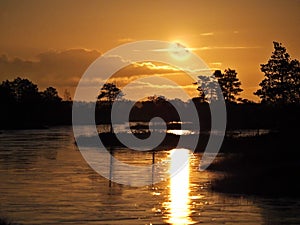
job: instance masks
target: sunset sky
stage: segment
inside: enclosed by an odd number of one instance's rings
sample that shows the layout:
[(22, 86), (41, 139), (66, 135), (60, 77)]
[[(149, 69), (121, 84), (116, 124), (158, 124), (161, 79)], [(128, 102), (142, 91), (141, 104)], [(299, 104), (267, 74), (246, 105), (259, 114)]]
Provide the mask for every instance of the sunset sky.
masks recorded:
[(225, 0), (153, 1), (136, 0), (104, 1), (74, 1), (70, 0), (32, 1), (0, 0), (0, 80), (11, 79), (19, 76), (28, 78), (39, 85), (41, 89), (50, 86), (56, 87), (62, 96), (64, 90), (68, 89), (73, 93), (81, 76), (90, 64), (100, 55), (113, 48), (125, 43), (142, 40), (158, 40), (179, 42), (190, 48), (208, 64), (213, 69), (222, 69), (231, 68), (237, 71), (244, 90), (242, 97), (254, 100), (259, 100), (252, 94), (257, 88), (264, 75), (260, 71), (260, 63), (266, 63), (273, 49), (272, 41), (280, 41), (286, 47), (292, 58), (300, 59), (300, 46), (299, 42), (300, 32), (300, 0), (255, 0), (249, 1)]

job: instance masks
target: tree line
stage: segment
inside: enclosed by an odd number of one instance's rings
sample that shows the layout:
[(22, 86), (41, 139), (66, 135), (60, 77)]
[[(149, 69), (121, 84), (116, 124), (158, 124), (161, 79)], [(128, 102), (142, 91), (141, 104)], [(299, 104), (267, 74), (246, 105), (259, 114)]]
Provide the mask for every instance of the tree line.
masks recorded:
[(6, 104), (41, 104), (43, 103), (48, 104), (52, 104), (61, 102), (62, 98), (58, 94), (57, 90), (53, 87), (49, 87), (42, 91), (38, 91), (38, 86), (29, 80), (25, 78), (25, 79), (18, 77), (12, 81), (7, 80), (2, 82), (0, 86), (0, 102)]
[(0, 129), (42, 128), (46, 125), (54, 125), (71, 124), (71, 101), (62, 101), (62, 98), (58, 94), (57, 90), (53, 87), (48, 87), (43, 91), (39, 91), (38, 86), (28, 79), (18, 77), (12, 81), (3, 81), (0, 86), (0, 105), (1, 109), (0, 116)]
[[(194, 84), (199, 93), (198, 97), (192, 99), (187, 103), (182, 102), (180, 99), (168, 100), (163, 96), (150, 96), (142, 102), (137, 103), (132, 111), (131, 120), (147, 120), (154, 116), (158, 116), (157, 112), (162, 113), (165, 120), (173, 120), (179, 117), (172, 106), (168, 101), (178, 105), (184, 109), (188, 109), (190, 104), (195, 104), (198, 110), (206, 116), (201, 119), (209, 121), (209, 113), (203, 113), (210, 110), (206, 105), (223, 97), (227, 106), (228, 119), (229, 125), (240, 126), (239, 124), (251, 125), (246, 122), (246, 115), (252, 112), (248, 119), (258, 126), (261, 126), (258, 121), (253, 121), (253, 113), (262, 120), (269, 121), (268, 124), (272, 123), (272, 115), (264, 116), (265, 112), (270, 112), (268, 107), (287, 105), (299, 105), (300, 101), (300, 64), (298, 60), (292, 59), (282, 44), (277, 42), (273, 42), (274, 50), (270, 58), (266, 64), (261, 64), (261, 70), (264, 74), (264, 78), (259, 85), (261, 86), (254, 94), (258, 96), (261, 100), (261, 104), (264, 110), (253, 110), (258, 107), (254, 102), (238, 97), (243, 90), (239, 79), (235, 70), (229, 68), (222, 71), (216, 70), (211, 77), (198, 75), (199, 80)], [(59, 96), (57, 90), (53, 87), (48, 87), (43, 91), (39, 91), (38, 86), (26, 78), (22, 78), (18, 77), (12, 81), (7, 80), (0, 83), (0, 101), (1, 109), (0, 128), (19, 127), (27, 127), (33, 124), (45, 124), (49, 125), (66, 124), (71, 124), (72, 106), (72, 102), (69, 94), (65, 101)], [(112, 83), (107, 83), (102, 86), (97, 97), (96, 118), (96, 122), (103, 123), (110, 121), (110, 107), (115, 100), (123, 100), (125, 105), (127, 100), (125, 99), (121, 89)], [(81, 107), (87, 107), (89, 103), (82, 103)], [(235, 105), (239, 105), (238, 111)]]

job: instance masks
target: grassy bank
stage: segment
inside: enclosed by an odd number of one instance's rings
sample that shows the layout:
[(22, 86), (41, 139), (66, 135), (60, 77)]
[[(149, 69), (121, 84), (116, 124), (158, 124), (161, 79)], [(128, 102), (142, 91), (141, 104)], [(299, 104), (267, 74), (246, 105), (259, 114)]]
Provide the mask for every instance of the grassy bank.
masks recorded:
[(209, 169), (212, 170), (225, 172), (227, 175), (221, 179), (215, 180), (212, 184), (212, 189), (219, 192), (243, 194), (284, 197), (300, 197), (300, 184), (298, 181), (300, 177), (300, 155), (298, 141), (298, 135), (297, 131), (283, 131), (276, 133), (272, 133), (268, 135), (256, 137), (239, 138), (235, 141), (233, 140), (225, 142), (222, 151), (227, 152), (227, 156), (221, 161), (216, 162), (211, 165)]

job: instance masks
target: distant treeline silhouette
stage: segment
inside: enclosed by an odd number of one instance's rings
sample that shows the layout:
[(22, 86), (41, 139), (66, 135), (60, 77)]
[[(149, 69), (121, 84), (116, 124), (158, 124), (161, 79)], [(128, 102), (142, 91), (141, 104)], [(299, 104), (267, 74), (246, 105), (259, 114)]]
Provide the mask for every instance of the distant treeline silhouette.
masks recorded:
[[(274, 42), (274, 50), (267, 64), (261, 64), (261, 70), (266, 76), (260, 84), (261, 88), (254, 93), (261, 98), (261, 103), (255, 103), (246, 99), (238, 98), (238, 95), (243, 91), (236, 71), (229, 68), (223, 72), (218, 70), (213, 73), (212, 78), (199, 76), (199, 81), (194, 83), (195, 87), (199, 92), (199, 97), (194, 98), (187, 102), (184, 102), (179, 99), (169, 100), (162, 96), (150, 96), (143, 101), (135, 103), (130, 115), (130, 121), (149, 121), (154, 117), (160, 117), (167, 121), (180, 121), (179, 116), (173, 105), (175, 105), (183, 111), (188, 110), (195, 105), (198, 111), (201, 129), (209, 130), (211, 122), (209, 104), (213, 104), (223, 96), (226, 103), (227, 113), (227, 129), (263, 128), (276, 129), (286, 128), (299, 127), (300, 104), (300, 64), (298, 60), (291, 60), (289, 55), (281, 43)], [(43, 91), (39, 91), (38, 86), (26, 78), (19, 77), (11, 81), (5, 80), (0, 85), (0, 129), (42, 128), (46, 126), (63, 125), (68, 125), (72, 124), (72, 107), (73, 103), (69, 97), (63, 101), (54, 87), (48, 87)], [(111, 107), (114, 101), (120, 101), (118, 110), (121, 114), (124, 104), (131, 104), (130, 100), (126, 100), (121, 90), (114, 83), (105, 83), (99, 91), (99, 95), (95, 97), (96, 104), (95, 113), (95, 119), (97, 124), (111, 123), (110, 118)], [(84, 111), (89, 110), (93, 104), (86, 102), (76, 102), (76, 105)], [(220, 89), (215, 88), (218, 84)], [(217, 91), (221, 89), (221, 93)], [(121, 123), (125, 121), (118, 121)]]
[[(1, 107), (0, 116), (0, 129), (41, 128), (45, 126), (64, 125), (72, 125), (72, 101), (63, 101), (57, 94), (56, 90), (51, 87), (42, 92), (39, 92), (37, 86), (26, 79), (17, 78), (13, 82), (5, 81), (0, 86), (0, 103)], [(294, 104), (278, 105), (247, 102), (244, 103), (226, 102), (227, 114), (227, 129), (267, 128), (272, 129), (277, 129), (285, 127), (299, 127), (300, 104)], [(187, 102), (184, 102), (178, 99), (168, 100), (160, 96), (151, 96), (146, 100), (135, 103), (130, 114), (130, 121), (149, 121), (154, 117), (162, 117), (166, 122), (173, 121), (180, 121), (179, 115), (173, 105), (175, 105), (182, 111), (189, 111), (191, 107), (195, 106), (199, 114), (201, 129), (209, 130), (211, 122), (209, 104), (202, 101), (200, 97), (194, 98)], [(98, 101), (95, 110), (95, 118), (97, 124), (110, 124), (111, 104), (114, 102), (106, 101)], [(81, 107), (82, 111), (89, 110), (94, 104), (86, 102), (78, 102), (76, 106)], [(118, 109), (118, 113), (123, 113), (123, 109), (126, 104), (133, 104), (128, 100), (119, 100)], [(125, 121), (117, 121), (121, 123)]]
[(1, 107), (0, 118), (0, 129), (6, 129), (37, 128), (41, 128), (47, 125), (54, 125), (71, 124), (71, 115), (72, 103), (69, 101), (63, 101), (58, 95), (58, 93), (55, 88), (51, 87), (46, 88), (44, 91), (40, 92), (36, 84), (33, 83), (27, 79), (18, 77), (12, 81), (4, 80), (0, 86), (0, 103)]

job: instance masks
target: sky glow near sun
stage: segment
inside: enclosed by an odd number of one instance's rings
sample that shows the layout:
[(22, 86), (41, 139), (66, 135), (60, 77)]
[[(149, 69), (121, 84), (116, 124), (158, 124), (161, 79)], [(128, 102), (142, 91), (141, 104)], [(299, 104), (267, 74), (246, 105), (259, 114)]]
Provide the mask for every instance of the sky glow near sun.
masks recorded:
[(185, 47), (179, 43), (160, 41), (141, 41), (122, 45), (113, 49), (100, 57), (88, 68), (81, 79), (80, 84), (77, 88), (76, 93), (76, 100), (85, 101), (94, 101), (101, 86), (105, 83), (113, 83), (121, 89), (126, 98), (133, 101), (156, 95), (160, 95), (164, 96), (168, 99), (179, 99), (186, 101), (198, 95), (197, 87), (194, 83), (198, 81), (198, 74), (210, 76), (212, 72), (203, 60), (191, 52)]
[[(141, 92), (145, 95), (151, 96), (156, 95), (160, 95), (164, 96), (169, 99), (179, 98), (184, 101), (188, 101), (189, 99), (198, 95), (195, 86), (192, 79), (189, 79), (188, 75), (183, 72), (179, 69), (169, 65), (164, 64), (164, 65), (153, 62), (140, 62), (132, 64), (134, 68), (145, 67), (155, 73), (150, 75), (146, 75), (141, 74), (135, 77), (133, 77), (129, 85), (122, 89), (122, 91), (125, 95), (127, 99), (136, 99), (137, 92)], [(190, 53), (188, 49), (179, 42), (172, 42), (168, 49), (154, 49), (153, 51), (161, 52), (166, 51), (171, 55), (169, 56), (176, 60), (181, 61), (185, 61), (189, 59)], [(119, 84), (124, 81), (124, 77), (117, 77), (111, 81)], [(183, 89), (188, 95), (183, 94)], [(126, 80), (128, 83), (128, 76)]]
[[(193, 52), (203, 59), (213, 70), (230, 68), (236, 70), (244, 90), (241, 97), (253, 100), (258, 100), (253, 94), (264, 76), (260, 71), (260, 64), (266, 63), (273, 49), (272, 41), (278, 41), (283, 43), (292, 58), (300, 59), (300, 47), (298, 38), (300, 34), (299, 17), (300, 2), (295, 0), (280, 1), (282, 0), (248, 1), (223, 0), (203, 1), (194, 0), (188, 1), (173, 1), (169, 0), (152, 2), (132, 0), (116, 1), (91, 1), (87, 4), (83, 1), (72, 1), (72, 8), (69, 1), (38, 1), (30, 0), (22, 2), (12, 0), (0, 2), (0, 75), (1, 81), (7, 79), (12, 80), (18, 76), (27, 78), (38, 84), (41, 90), (50, 86), (57, 87), (61, 96), (66, 88), (73, 94), (77, 84), (84, 72), (93, 61), (102, 54), (122, 44), (143, 40), (162, 40), (176, 43), (170, 47), (173, 56), (181, 60), (188, 56), (187, 52)], [(140, 68), (136, 68), (135, 75), (145, 75), (136, 73), (141, 72)], [(151, 67), (157, 72), (159, 68)], [(184, 48), (178, 48), (181, 44)]]
[(187, 47), (186, 47), (182, 44), (179, 42), (174, 42), (170, 44), (170, 47), (169, 52), (173, 58), (174, 57), (177, 60), (187, 60), (189, 58), (190, 54), (190, 52)]

